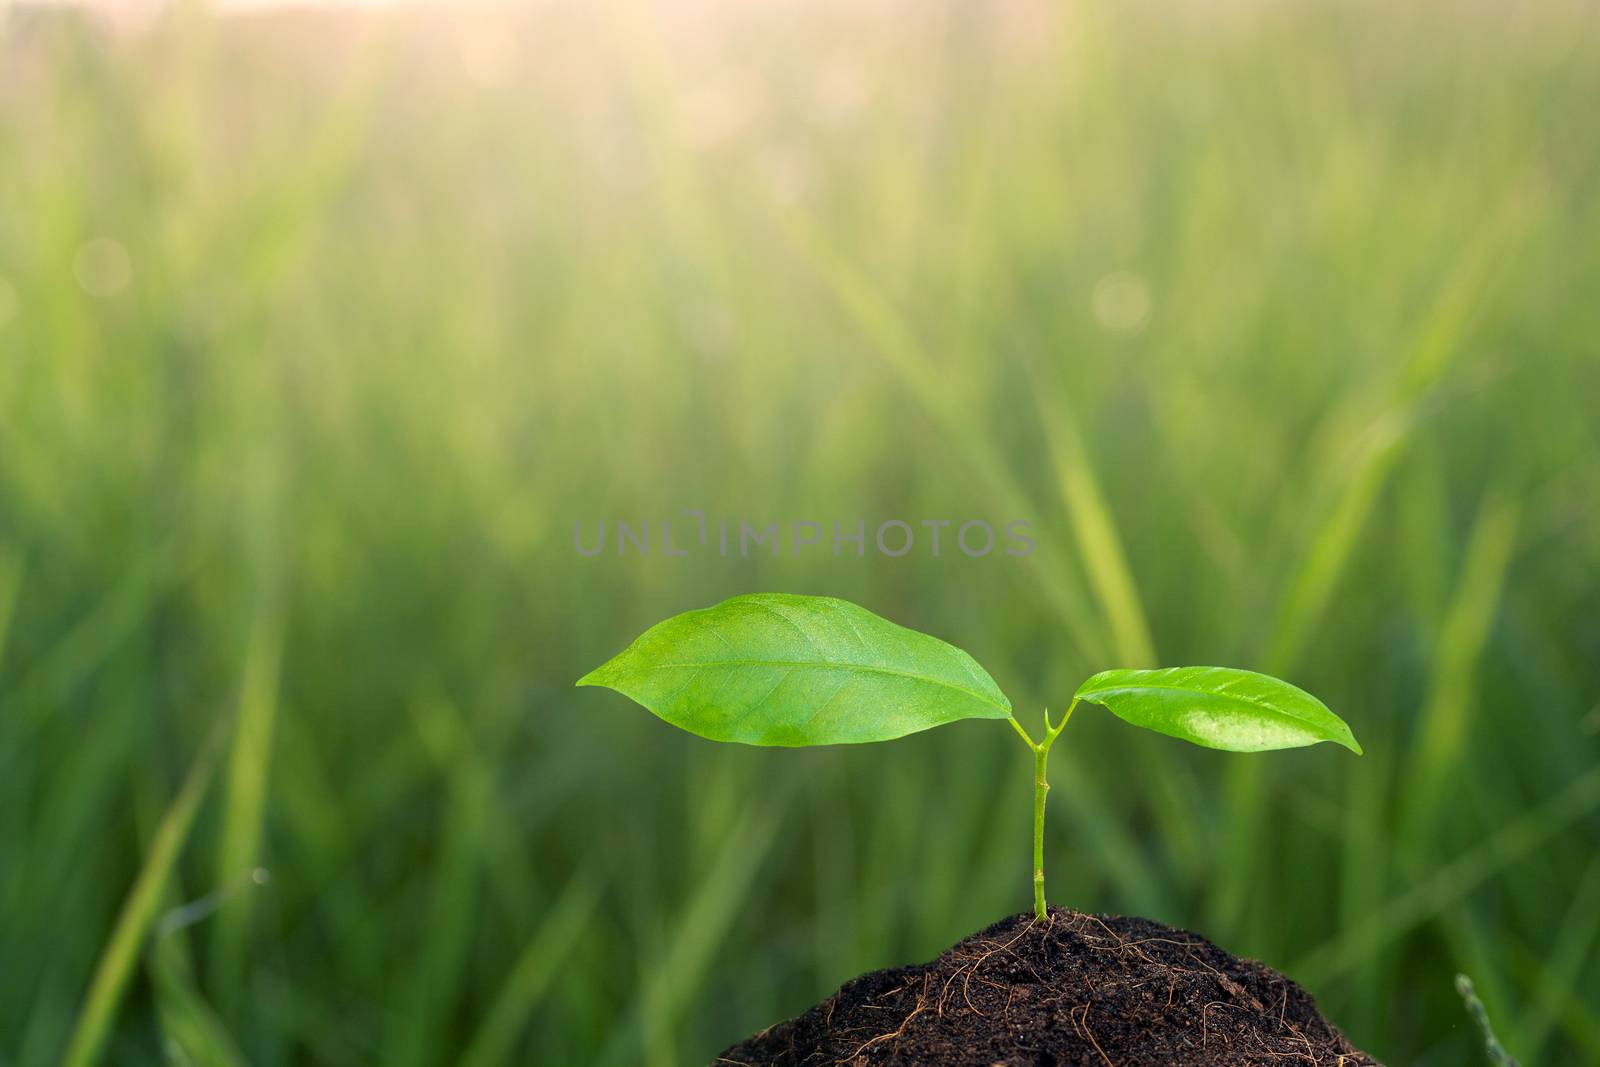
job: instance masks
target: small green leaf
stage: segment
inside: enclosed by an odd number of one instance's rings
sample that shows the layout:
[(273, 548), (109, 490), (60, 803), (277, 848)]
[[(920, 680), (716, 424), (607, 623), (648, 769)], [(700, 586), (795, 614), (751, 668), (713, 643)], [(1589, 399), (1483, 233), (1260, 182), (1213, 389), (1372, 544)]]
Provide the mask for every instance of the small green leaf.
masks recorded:
[(896, 625), (852, 603), (834, 598), (783, 594), (749, 594), (667, 619), (650, 628), (623, 652), (579, 680), (578, 685), (606, 686), (625, 694), (674, 725), (710, 739), (768, 746), (798, 746), (882, 741), (965, 718), (1007, 719), (1011, 706), (989, 675), (965, 652), (931, 636)]
[(1077, 690), (1076, 698), (1103, 705), (1127, 722), (1214, 749), (1245, 752), (1298, 747), (1332, 740), (1359, 755), (1362, 750), (1346, 724), (1311, 694), (1271, 676), (1238, 669), (1211, 667), (1183, 667), (1152, 670), (1111, 669), (1091, 677)]

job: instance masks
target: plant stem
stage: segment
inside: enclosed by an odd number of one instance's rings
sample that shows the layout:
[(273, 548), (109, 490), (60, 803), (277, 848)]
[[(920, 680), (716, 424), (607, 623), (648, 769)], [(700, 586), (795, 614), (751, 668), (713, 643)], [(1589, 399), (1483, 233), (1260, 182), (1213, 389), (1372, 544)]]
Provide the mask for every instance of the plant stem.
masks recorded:
[(1030, 750), (1036, 750), (1038, 746), (1033, 740), (1024, 727), (1013, 717), (1008, 717), (1007, 720)]
[(1035, 745), (1035, 785), (1033, 839), (1033, 875), (1034, 907), (1036, 918), (1043, 920), (1047, 915), (1044, 885), (1043, 853), (1046, 800), (1048, 790), (1047, 771), (1048, 744)]
[(1046, 798), (1048, 792), (1047, 765), (1049, 750), (1065, 726), (1078, 702), (1075, 698), (1059, 723), (1052, 726), (1047, 708), (1044, 717), (1045, 730), (1043, 740), (1035, 743), (1025, 729), (1012, 717), (1009, 721), (1034, 754), (1035, 776), (1034, 781), (1035, 787), (1033, 849), (1034, 910), (1037, 919), (1042, 920), (1047, 917), (1047, 906), (1044, 891), (1043, 851)]

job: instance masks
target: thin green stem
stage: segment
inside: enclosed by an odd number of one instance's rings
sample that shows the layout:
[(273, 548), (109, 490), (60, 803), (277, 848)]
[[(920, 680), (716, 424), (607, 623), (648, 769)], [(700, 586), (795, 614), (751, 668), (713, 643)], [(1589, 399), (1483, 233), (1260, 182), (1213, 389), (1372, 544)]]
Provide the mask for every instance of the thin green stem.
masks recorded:
[(1008, 715), (1007, 720), (1017, 732), (1027, 746), (1032, 750), (1038, 747), (1026, 730), (1014, 717)]
[(1035, 776), (1034, 829), (1033, 840), (1033, 876), (1035, 916), (1042, 921), (1047, 915), (1047, 906), (1044, 891), (1043, 851), (1046, 798), (1049, 788), (1047, 776), (1047, 763), (1049, 750), (1066, 725), (1079, 701), (1074, 699), (1058, 724), (1051, 725), (1048, 709), (1044, 713), (1044, 736), (1040, 742), (1035, 742), (1023, 727), (1011, 716), (1008, 720), (1034, 754)]
[(1043, 743), (1035, 747), (1035, 787), (1033, 841), (1033, 873), (1034, 907), (1036, 918), (1042, 920), (1046, 918), (1047, 910), (1044, 887), (1043, 851), (1044, 843), (1044, 823), (1048, 786), (1046, 765), (1048, 754), (1048, 743)]

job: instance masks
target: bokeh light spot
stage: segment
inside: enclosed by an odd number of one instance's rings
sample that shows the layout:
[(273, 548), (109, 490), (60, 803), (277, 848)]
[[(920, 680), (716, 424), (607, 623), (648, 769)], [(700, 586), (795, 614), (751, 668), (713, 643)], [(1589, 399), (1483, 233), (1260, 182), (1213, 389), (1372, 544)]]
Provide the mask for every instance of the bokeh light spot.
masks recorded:
[(1133, 333), (1142, 330), (1148, 321), (1153, 305), (1149, 288), (1141, 278), (1129, 272), (1115, 272), (1102, 278), (1094, 287), (1091, 303), (1095, 318), (1105, 330), (1115, 333)]

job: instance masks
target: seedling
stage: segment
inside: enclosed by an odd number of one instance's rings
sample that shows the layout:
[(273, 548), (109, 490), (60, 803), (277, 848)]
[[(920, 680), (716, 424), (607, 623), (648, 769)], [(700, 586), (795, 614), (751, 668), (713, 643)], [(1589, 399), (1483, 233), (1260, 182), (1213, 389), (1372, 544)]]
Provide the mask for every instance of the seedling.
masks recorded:
[(1034, 755), (1033, 879), (1035, 915), (1045, 918), (1043, 847), (1048, 752), (1081, 701), (1101, 705), (1126, 722), (1210, 748), (1243, 752), (1299, 747), (1329, 740), (1361, 754), (1349, 727), (1315, 697), (1281, 680), (1245, 670), (1205, 667), (1104, 671), (1083, 682), (1057, 723), (1046, 709), (1042, 738), (1037, 742), (1015, 718), (1009, 700), (969, 654), (934, 637), (896, 625), (852, 603), (837, 598), (768, 593), (737, 596), (715, 606), (674, 616), (648, 629), (625, 650), (577, 682), (620, 691), (671, 724), (712, 740), (787, 747), (883, 741), (969, 717), (1007, 720)]

